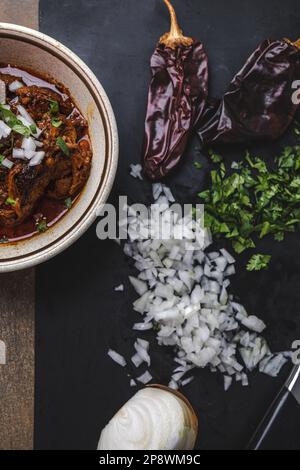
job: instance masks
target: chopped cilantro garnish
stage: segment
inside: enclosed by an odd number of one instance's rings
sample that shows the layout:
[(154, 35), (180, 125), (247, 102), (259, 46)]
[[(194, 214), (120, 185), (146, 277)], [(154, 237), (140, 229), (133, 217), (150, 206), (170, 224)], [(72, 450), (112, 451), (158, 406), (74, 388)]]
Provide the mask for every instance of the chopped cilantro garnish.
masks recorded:
[(8, 205), (10, 205), (15, 206), (16, 204), (16, 200), (12, 198), (9, 197), (7, 198), (5, 203)]
[(202, 169), (202, 164), (200, 162), (196, 161), (194, 163), (195, 168), (198, 169)]
[(69, 197), (65, 200), (65, 205), (67, 209), (70, 209), (72, 206), (72, 199), (73, 198)]
[(35, 124), (31, 124), (29, 127), (31, 132), (33, 135), (37, 133), (37, 128)]
[(54, 100), (51, 100), (49, 106), (49, 110), (52, 115), (53, 113), (53, 115), (58, 113), (59, 111), (59, 105), (58, 101)]
[(258, 271), (267, 268), (269, 264), (271, 259), (271, 255), (255, 254), (250, 259), (247, 265), (247, 270), (250, 271)]
[(51, 123), (53, 127), (58, 128), (62, 125), (63, 122), (58, 118), (57, 117), (53, 117), (51, 120)]
[(28, 137), (31, 135), (31, 131), (29, 127), (25, 126), (16, 116), (10, 109), (7, 109), (5, 105), (1, 104), (0, 105), (0, 115), (1, 117), (5, 122), (13, 131), (22, 135), (26, 137)]
[(224, 158), (220, 155), (216, 153), (212, 150), (209, 150), (209, 154), (211, 159), (213, 163), (220, 163), (223, 159)]
[(25, 126), (21, 123), (20, 124), (16, 123), (16, 124), (12, 126), (12, 130), (17, 133), (24, 136), (25, 137), (29, 137), (31, 134), (31, 132), (29, 128)]
[(48, 228), (47, 221), (45, 218), (41, 218), (43, 219), (38, 220), (36, 224), (36, 227), (37, 231), (42, 233), (43, 232), (47, 231)]
[(56, 143), (60, 148), (64, 154), (68, 156), (70, 153), (69, 149), (66, 143), (61, 136), (56, 139)]

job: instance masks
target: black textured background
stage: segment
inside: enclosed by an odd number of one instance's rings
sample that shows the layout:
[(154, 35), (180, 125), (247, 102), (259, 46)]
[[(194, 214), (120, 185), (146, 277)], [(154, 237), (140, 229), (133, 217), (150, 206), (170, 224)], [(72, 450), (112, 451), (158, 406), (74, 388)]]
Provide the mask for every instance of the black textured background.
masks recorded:
[[(101, 242), (97, 240), (94, 225), (80, 240), (63, 254), (37, 268), (37, 292), (36, 339), (37, 343), (35, 445), (37, 449), (95, 449), (101, 429), (115, 412), (134, 392), (129, 386), (126, 371), (113, 363), (106, 354), (109, 345), (127, 355), (132, 353), (133, 336), (129, 329), (136, 317), (130, 306), (134, 294), (127, 281), (129, 268), (119, 247), (111, 241)], [(127, 194), (132, 201), (145, 201), (149, 194), (149, 185), (132, 179), (128, 174), (129, 163), (139, 162), (147, 90), (149, 79), (149, 58), (160, 35), (168, 29), (169, 22), (166, 10), (161, 0), (40, 0), (40, 29), (67, 45), (89, 65), (99, 78), (110, 98), (117, 118), (120, 140), (120, 162), (114, 190), (110, 198), (113, 202), (117, 194)], [(255, 0), (242, 2), (237, 0), (173, 0), (185, 34), (196, 36), (204, 42), (210, 58), (211, 88), (213, 94), (219, 95), (259, 41), (266, 38), (287, 36), (296, 39), (300, 34), (300, 5), (298, 0)], [(262, 414), (286, 378), (288, 371), (287, 366), (277, 380), (255, 373), (250, 376), (251, 385), (246, 390), (236, 383), (225, 395), (222, 378), (205, 370), (197, 372), (197, 379), (184, 390), (198, 412), (200, 428), (197, 449), (240, 449), (245, 447)], [(268, 324), (266, 336), (274, 350), (290, 348), (293, 339), (300, 338), (299, 234), (289, 236), (284, 244), (271, 244), (267, 239), (264, 248), (276, 252), (269, 273), (251, 274), (240, 268), (233, 283), (233, 290), (252, 313), (261, 316)], [(195, 154), (196, 141), (191, 144), (184, 164), (169, 182), (180, 199), (191, 199), (203, 182), (203, 177), (191, 165), (191, 158), (206, 159)], [(153, 369), (156, 381), (167, 381), (171, 359), (168, 353), (157, 350), (153, 345), (154, 355)], [(257, 150), (270, 158), (281, 146), (277, 143)], [(282, 439), (289, 441), (294, 424), (288, 422), (286, 430), (282, 430)], [(126, 287), (126, 293), (114, 293), (113, 288), (122, 282)]]

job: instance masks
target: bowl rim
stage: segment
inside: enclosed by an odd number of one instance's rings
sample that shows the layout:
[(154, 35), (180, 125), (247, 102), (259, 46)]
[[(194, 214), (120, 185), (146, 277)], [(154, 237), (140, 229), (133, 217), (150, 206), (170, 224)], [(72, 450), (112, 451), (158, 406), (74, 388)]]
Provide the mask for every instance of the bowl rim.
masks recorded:
[[(114, 181), (118, 163), (118, 157), (119, 145), (117, 125), (113, 110), (111, 104), (103, 87), (95, 75), (87, 65), (71, 50), (55, 39), (41, 32), (25, 27), (9, 23), (0, 22), (0, 38), (7, 38), (29, 43), (44, 50), (53, 55), (55, 49), (55, 56), (69, 67), (88, 88), (102, 117), (107, 147), (104, 165), (103, 173), (96, 192), (89, 206), (81, 216), (72, 226), (57, 239), (45, 246), (30, 253), (6, 259), (0, 259), (0, 272), (6, 272), (29, 268), (44, 262), (58, 254), (67, 248), (73, 243), (89, 228), (96, 218), (96, 210), (98, 206), (106, 201), (112, 188)], [(26, 244), (26, 240), (18, 243)], [(51, 230), (55, 230), (55, 226)]]

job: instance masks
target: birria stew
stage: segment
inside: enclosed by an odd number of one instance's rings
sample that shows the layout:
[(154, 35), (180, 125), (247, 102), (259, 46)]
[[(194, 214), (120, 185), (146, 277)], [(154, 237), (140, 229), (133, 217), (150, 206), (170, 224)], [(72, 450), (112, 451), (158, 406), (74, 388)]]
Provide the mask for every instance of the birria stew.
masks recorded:
[(42, 77), (38, 74), (5, 65), (0, 67), (0, 239), (2, 243), (14, 242), (45, 231), (68, 211), (82, 190), (90, 174), (92, 155), (87, 123), (73, 101), (67, 88), (51, 79)]

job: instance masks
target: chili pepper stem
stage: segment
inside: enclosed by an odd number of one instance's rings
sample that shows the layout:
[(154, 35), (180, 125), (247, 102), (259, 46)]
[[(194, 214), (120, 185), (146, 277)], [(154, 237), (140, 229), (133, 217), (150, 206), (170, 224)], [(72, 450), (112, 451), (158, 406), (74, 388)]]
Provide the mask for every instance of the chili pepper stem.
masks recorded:
[(193, 39), (188, 37), (184, 37), (183, 33), (178, 24), (176, 13), (172, 5), (169, 0), (163, 0), (168, 9), (170, 14), (171, 23), (170, 32), (164, 34), (160, 39), (159, 43), (164, 45), (173, 49), (180, 45), (189, 46), (193, 44)]
[(287, 42), (292, 45), (298, 48), (299, 50), (300, 48), (300, 39), (299, 39), (296, 41), (291, 41), (290, 39), (286, 38), (284, 38), (286, 42)]
[(300, 39), (299, 39), (293, 43), (294, 45), (295, 46), (300, 49)]

